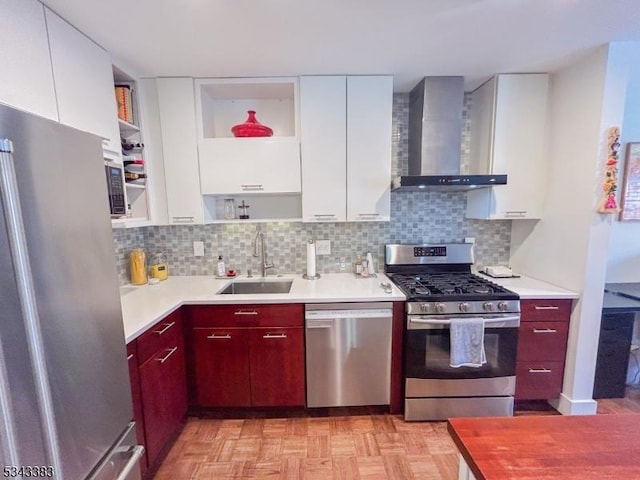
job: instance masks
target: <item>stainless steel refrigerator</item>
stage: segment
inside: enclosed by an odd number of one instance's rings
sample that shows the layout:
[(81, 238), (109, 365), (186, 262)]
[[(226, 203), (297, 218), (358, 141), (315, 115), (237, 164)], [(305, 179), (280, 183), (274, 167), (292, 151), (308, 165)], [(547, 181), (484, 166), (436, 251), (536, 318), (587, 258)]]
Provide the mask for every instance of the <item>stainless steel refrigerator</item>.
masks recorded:
[(138, 460), (144, 449), (137, 444), (132, 424), (133, 412), (111, 228), (101, 138), (47, 120), (0, 105), (0, 352), (0, 459), (4, 478), (53, 478), (61, 480), (139, 478)]

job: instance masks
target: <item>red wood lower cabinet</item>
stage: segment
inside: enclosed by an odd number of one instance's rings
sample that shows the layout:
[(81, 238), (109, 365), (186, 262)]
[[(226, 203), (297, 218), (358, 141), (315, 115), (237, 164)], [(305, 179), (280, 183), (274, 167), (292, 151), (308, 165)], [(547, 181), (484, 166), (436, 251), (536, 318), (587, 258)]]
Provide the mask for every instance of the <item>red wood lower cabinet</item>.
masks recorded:
[(249, 346), (251, 398), (252, 406), (302, 406), (305, 402), (305, 386), (303, 328), (298, 327), (280, 328), (250, 329)]
[(304, 317), (303, 306), (299, 304), (243, 305), (191, 306), (186, 309), (190, 328), (188, 337), (190, 398), (193, 407), (247, 407), (251, 406), (270, 407), (305, 406), (304, 337), (303, 331)]
[(248, 380), (249, 370), (248, 330), (237, 328), (220, 329), (194, 328), (191, 333), (191, 337), (193, 352), (193, 363), (195, 388), (193, 392), (195, 403), (200, 406), (216, 407), (231, 406), (251, 406), (251, 393)]
[(521, 322), (519, 330), (516, 370), (516, 385), (515, 400), (536, 400), (557, 398), (561, 393), (572, 300), (564, 299), (521, 300)]
[(161, 339), (158, 350), (145, 362), (139, 367), (139, 371), (142, 401), (148, 465), (152, 466), (165, 446), (180, 426), (186, 414), (187, 408), (187, 401), (184, 342), (180, 310), (166, 318), (175, 323), (170, 327), (158, 330)]

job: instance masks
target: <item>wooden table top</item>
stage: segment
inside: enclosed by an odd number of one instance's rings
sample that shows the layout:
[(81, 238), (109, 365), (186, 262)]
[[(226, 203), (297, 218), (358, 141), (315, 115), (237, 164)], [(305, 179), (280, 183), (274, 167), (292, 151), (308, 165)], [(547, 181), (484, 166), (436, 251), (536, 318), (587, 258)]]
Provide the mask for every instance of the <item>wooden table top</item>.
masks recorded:
[(572, 479), (617, 479), (640, 479), (640, 414), (620, 414), (613, 415), (492, 417), (449, 419), (448, 430), (470, 469), (478, 480), (494, 480), (517, 479), (521, 480)]

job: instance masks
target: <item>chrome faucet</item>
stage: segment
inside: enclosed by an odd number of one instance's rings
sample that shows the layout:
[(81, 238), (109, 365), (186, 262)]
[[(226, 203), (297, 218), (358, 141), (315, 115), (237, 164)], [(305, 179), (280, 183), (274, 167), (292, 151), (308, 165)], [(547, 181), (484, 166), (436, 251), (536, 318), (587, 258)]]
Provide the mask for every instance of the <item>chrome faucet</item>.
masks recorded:
[[(259, 230), (256, 235), (254, 242), (254, 250), (253, 257), (261, 257), (261, 277), (267, 277), (267, 270), (274, 267), (273, 263), (267, 262), (266, 248), (264, 236), (261, 230)], [(260, 245), (260, 251), (259, 248), (259, 243)]]

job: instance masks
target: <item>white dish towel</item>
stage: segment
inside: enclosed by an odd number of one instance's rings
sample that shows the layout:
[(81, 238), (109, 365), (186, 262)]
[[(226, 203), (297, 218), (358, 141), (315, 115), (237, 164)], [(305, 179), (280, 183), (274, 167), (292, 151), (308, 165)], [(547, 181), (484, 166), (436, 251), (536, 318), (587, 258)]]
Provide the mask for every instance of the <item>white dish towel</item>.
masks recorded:
[(484, 345), (484, 319), (481, 317), (461, 317), (450, 319), (450, 366), (456, 368), (465, 366), (478, 368), (486, 363), (486, 357)]

